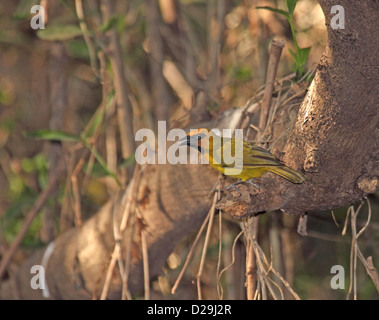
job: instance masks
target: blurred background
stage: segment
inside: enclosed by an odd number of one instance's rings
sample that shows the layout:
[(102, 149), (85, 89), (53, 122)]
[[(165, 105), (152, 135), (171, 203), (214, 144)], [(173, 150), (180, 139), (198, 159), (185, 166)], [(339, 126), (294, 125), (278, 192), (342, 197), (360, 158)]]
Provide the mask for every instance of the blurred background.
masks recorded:
[[(119, 80), (127, 89), (127, 109), (131, 114), (128, 125), (134, 134), (140, 128), (156, 129), (157, 120), (167, 120), (171, 127), (182, 127), (191, 121), (189, 113), (195, 107), (194, 99), (204, 92), (207, 101), (201, 107), (213, 118), (228, 109), (240, 108), (259, 91), (265, 81), (270, 43), (273, 38), (287, 40), (276, 78), (282, 78), (293, 72), (293, 62), (289, 49), (296, 50), (286, 17), (268, 10), (257, 9), (259, 5), (286, 10), (285, 0), (270, 1), (242, 0), (219, 1), (208, 0), (117, 1), (112, 9), (106, 8), (107, 1), (86, 0), (80, 1), (60, 1), (2, 0), (0, 4), (0, 257), (18, 233), (28, 211), (47, 184), (50, 173), (61, 157), (65, 158), (70, 173), (61, 179), (55, 196), (50, 198), (31, 225), (10, 267), (13, 272), (35, 248), (43, 247), (67, 229), (79, 226), (99, 209), (128, 179), (128, 169), (134, 160), (127, 147), (131, 135), (122, 131), (115, 106), (115, 95), (117, 74), (115, 66), (121, 66), (124, 72)], [(348, 227), (342, 236), (348, 207), (333, 211), (311, 214), (308, 220), (309, 237), (302, 237), (296, 233), (297, 217), (266, 215), (261, 217), (260, 242), (268, 257), (278, 254), (272, 252), (272, 239), (280, 239), (280, 261), (274, 265), (302, 299), (345, 299), (349, 288), (351, 232)], [(306, 64), (306, 70), (314, 70), (327, 42), (323, 13), (315, 0), (299, 0), (293, 15), (297, 41), (300, 48), (311, 47)], [(166, 299), (196, 298), (196, 286), (194, 282), (202, 250), (197, 251), (175, 296), (170, 293), (172, 285), (179, 273), (195, 235), (183, 240), (168, 260), (161, 276), (152, 282), (153, 298)], [(223, 281), (226, 299), (244, 299), (244, 251), (242, 242), (237, 242), (235, 249), (236, 262)], [(359, 239), (361, 251), (378, 262), (379, 246), (378, 196), (371, 196), (372, 217), (369, 225)], [(204, 298), (217, 299), (215, 275), (218, 261), (218, 237), (216, 231), (212, 237), (203, 278)], [(59, 136), (49, 141), (28, 138), (27, 133), (43, 129), (58, 130), (77, 137), (85, 135), (97, 153), (85, 151), (73, 141)], [(224, 266), (230, 264), (233, 242), (240, 229), (233, 221), (227, 221), (222, 236)], [(378, 299), (378, 293), (364, 269), (359, 263), (357, 269), (358, 292), (361, 299)], [(29, 24), (33, 15), (29, 11), (35, 3), (46, 7), (46, 29), (34, 31)], [(334, 290), (330, 287), (332, 265), (342, 265), (345, 269), (346, 289)], [(366, 223), (368, 207), (365, 202), (357, 219), (357, 227), (362, 228)], [(114, 47), (114, 35), (118, 38), (119, 49)], [(108, 174), (116, 171), (118, 182)]]

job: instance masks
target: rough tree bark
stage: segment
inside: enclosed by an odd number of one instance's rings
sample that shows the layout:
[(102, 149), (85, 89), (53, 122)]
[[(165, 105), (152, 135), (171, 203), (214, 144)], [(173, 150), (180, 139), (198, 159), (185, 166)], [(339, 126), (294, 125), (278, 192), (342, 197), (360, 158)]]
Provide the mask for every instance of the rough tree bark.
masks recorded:
[[(160, 274), (162, 266), (179, 241), (188, 233), (193, 232), (201, 225), (211, 204), (208, 194), (217, 178), (218, 174), (206, 166), (182, 165), (152, 165), (149, 169), (148, 177), (149, 189), (143, 211), (143, 217), (148, 239), (150, 277)], [(53, 299), (89, 299), (100, 296), (111, 254), (115, 242), (113, 230), (112, 201), (110, 201), (92, 218), (84, 224), (81, 229), (73, 229), (67, 232), (57, 239), (54, 251), (49, 260), (46, 270), (47, 285)], [(42, 291), (30, 289), (30, 269), (32, 265), (41, 264), (43, 251), (41, 251), (31, 257), (21, 268), (18, 273), (17, 284), (19, 288), (21, 298), (36, 299), (42, 298)], [(132, 293), (140, 292), (143, 286), (143, 276), (142, 259), (137, 255), (132, 256), (133, 264), (130, 276), (129, 287)], [(121, 299), (121, 280), (116, 267), (109, 292), (108, 299)], [(13, 292), (10, 281), (1, 285), (0, 298), (13, 298)], [(121, 247), (125, 249), (128, 236), (129, 228), (125, 233)], [(135, 247), (134, 251), (139, 252), (140, 248)]]
[(379, 11), (379, 3), (375, 1), (356, 2), (340, 1), (345, 10), (345, 29), (332, 29), (330, 22), (334, 14), (331, 14), (332, 2), (319, 1), (325, 15), (328, 34), (328, 44), (318, 66), (315, 77), (300, 108), (294, 129), (284, 150), (284, 162), (296, 169), (303, 168), (307, 174), (307, 183), (300, 185), (295, 185), (268, 174), (258, 181), (259, 191), (250, 185), (240, 186), (241, 196), (236, 192), (229, 193), (218, 207), (232, 213), (238, 218), (263, 211), (271, 211), (280, 209), (288, 213), (298, 214), (313, 211), (326, 210), (352, 204), (378, 189), (379, 185), (378, 177), (379, 149), (379, 133), (377, 128), (379, 117), (378, 107), (379, 95), (379, 44), (377, 40), (379, 36), (379, 25), (376, 18)]
[[(284, 149), (284, 161), (294, 169), (304, 168), (308, 181), (301, 185), (294, 185), (269, 173), (257, 181), (261, 189), (256, 190), (251, 186), (241, 185), (242, 196), (230, 192), (219, 205), (228, 210), (239, 205), (237, 217), (262, 211), (279, 209), (295, 214), (316, 210), (323, 210), (350, 204), (378, 189), (379, 134), (377, 129), (379, 92), (379, 26), (377, 19), (379, 12), (379, 1), (358, 1), (340, 0), (338, 4), (344, 6), (346, 18), (344, 30), (333, 30), (330, 25), (332, 0), (319, 0), (326, 17), (329, 41), (313, 82), (300, 108), (294, 129)], [(156, 165), (149, 169), (148, 179), (150, 192), (143, 211), (145, 226), (148, 236), (150, 276), (153, 277), (160, 273), (161, 267), (178, 242), (187, 234), (194, 231), (199, 226), (210, 206), (210, 201), (207, 196), (218, 175), (206, 166), (182, 165)], [(111, 203), (108, 203), (80, 229), (69, 231), (56, 240), (56, 247), (47, 266), (47, 280), (52, 299), (87, 299), (100, 292), (110, 255), (114, 244)], [(17, 281), (21, 298), (41, 298), (40, 290), (33, 291), (30, 287), (30, 265), (41, 263), (42, 251), (31, 257), (19, 270)], [(130, 290), (134, 293), (140, 292), (143, 288), (141, 258), (135, 255), (130, 277)], [(118, 299), (121, 294), (121, 281), (119, 275), (114, 275), (108, 297)], [(11, 284), (6, 282), (1, 287), (0, 294), (1, 298), (11, 298)]]

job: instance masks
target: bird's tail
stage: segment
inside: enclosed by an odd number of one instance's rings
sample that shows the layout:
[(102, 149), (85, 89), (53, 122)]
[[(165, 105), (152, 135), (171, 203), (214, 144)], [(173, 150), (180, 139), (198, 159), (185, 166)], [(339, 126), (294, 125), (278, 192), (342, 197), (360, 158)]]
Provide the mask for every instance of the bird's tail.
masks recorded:
[(270, 171), (292, 182), (293, 183), (303, 183), (305, 180), (305, 176), (301, 173), (294, 170), (286, 166), (281, 166), (273, 167), (275, 166), (268, 168), (268, 171)]

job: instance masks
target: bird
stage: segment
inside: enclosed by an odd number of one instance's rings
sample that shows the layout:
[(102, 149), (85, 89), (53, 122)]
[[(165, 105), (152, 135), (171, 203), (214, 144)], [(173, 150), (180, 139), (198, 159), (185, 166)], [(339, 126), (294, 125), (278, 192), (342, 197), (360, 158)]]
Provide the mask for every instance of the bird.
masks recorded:
[[(240, 179), (244, 182), (260, 177), (267, 172), (271, 172), (295, 184), (302, 184), (305, 180), (305, 176), (301, 173), (290, 168), (274, 156), (267, 150), (251, 143), (233, 138), (221, 137), (217, 135), (212, 131), (206, 128), (201, 128), (196, 130), (192, 130), (183, 138), (179, 140), (181, 142), (180, 146), (188, 146), (197, 149), (209, 162), (211, 166), (220, 172), (234, 178)], [(223, 158), (225, 148), (237, 151), (233, 156), (235, 160), (234, 164), (228, 164)], [(243, 146), (239, 150), (235, 149), (238, 144)]]

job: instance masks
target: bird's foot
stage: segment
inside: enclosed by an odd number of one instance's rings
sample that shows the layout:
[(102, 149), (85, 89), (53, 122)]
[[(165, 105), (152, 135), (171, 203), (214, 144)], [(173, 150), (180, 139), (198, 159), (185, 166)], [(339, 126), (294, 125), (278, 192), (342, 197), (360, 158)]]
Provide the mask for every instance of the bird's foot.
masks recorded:
[(245, 181), (239, 181), (235, 183), (231, 184), (225, 188), (228, 191), (232, 189), (232, 190), (237, 191), (241, 196), (242, 194), (241, 192), (236, 186), (240, 184), (247, 183), (251, 184), (252, 186), (258, 190), (261, 188), (255, 183), (254, 182), (254, 178), (252, 178)]
[(257, 184), (253, 182), (255, 178), (251, 178), (249, 179), (245, 182), (250, 184), (257, 189), (260, 190), (260, 188)]
[(229, 185), (225, 188), (225, 190), (230, 191), (231, 189), (237, 191), (240, 195), (240, 196), (242, 195), (241, 191), (237, 188), (236, 189), (236, 185), (241, 184), (241, 182), (236, 182), (238, 183), (234, 183)]

